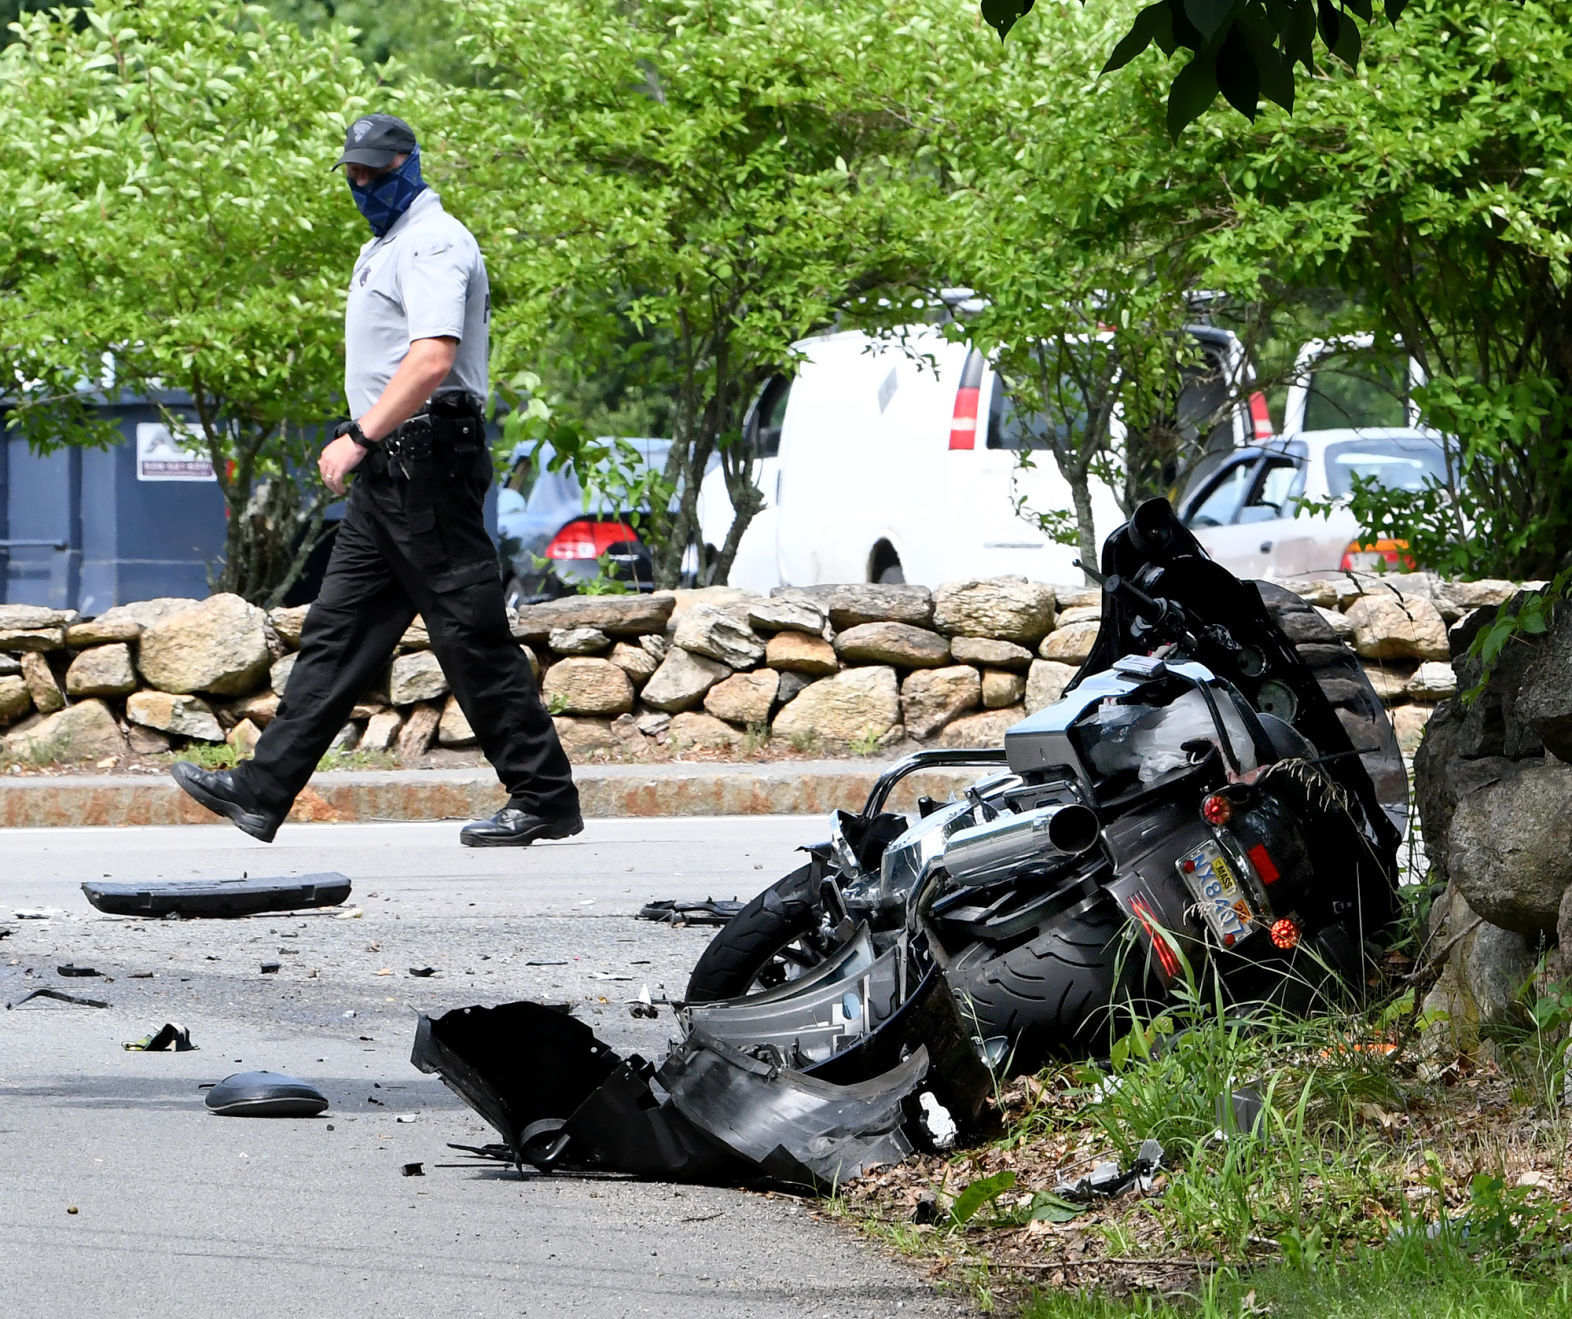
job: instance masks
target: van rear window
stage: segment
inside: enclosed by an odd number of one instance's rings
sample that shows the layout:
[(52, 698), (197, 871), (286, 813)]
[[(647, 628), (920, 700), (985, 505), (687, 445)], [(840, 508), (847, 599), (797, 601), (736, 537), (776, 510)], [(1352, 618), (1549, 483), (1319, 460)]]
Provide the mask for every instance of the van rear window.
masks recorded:
[(1054, 439), (1063, 437), (1067, 427), (1079, 431), (1084, 428), (1088, 413), (1084, 407), (1076, 408), (1074, 401), (1078, 396), (1072, 383), (1067, 380), (1062, 382), (1063, 404), (1052, 421), (1043, 412), (1024, 412), (1019, 408), (1002, 379), (996, 378), (988, 416), (986, 448), (1015, 451), (1024, 450), (1044, 450), (1050, 448)]

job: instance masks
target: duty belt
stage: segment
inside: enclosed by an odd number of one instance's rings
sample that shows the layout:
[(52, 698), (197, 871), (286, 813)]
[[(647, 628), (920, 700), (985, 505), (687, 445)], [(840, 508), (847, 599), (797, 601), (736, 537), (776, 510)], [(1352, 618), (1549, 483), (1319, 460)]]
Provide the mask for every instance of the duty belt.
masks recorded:
[(483, 418), (475, 412), (445, 413), (435, 407), (408, 419), (368, 452), (371, 473), (395, 479), (414, 480), (414, 467), (427, 462), (439, 453), (452, 456), (473, 454), (483, 447)]

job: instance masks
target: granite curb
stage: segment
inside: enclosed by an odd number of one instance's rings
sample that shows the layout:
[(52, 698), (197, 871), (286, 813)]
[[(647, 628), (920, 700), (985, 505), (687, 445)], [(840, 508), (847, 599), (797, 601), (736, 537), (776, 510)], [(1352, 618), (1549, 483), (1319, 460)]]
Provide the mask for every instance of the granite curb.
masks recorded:
[[(859, 810), (885, 764), (864, 762), (796, 761), (761, 764), (586, 765), (574, 771), (586, 818), (806, 814), (826, 814), (838, 808)], [(432, 770), (326, 771), (316, 775), (291, 812), (291, 822), (414, 821), (481, 818), (500, 808), (506, 797), (489, 768)], [(0, 827), (103, 826), (109, 827), (221, 823), (163, 775), (96, 774), (0, 778)], [(980, 777), (984, 769), (927, 770), (903, 780), (890, 801), (893, 809), (912, 810), (919, 794), (944, 798)]]

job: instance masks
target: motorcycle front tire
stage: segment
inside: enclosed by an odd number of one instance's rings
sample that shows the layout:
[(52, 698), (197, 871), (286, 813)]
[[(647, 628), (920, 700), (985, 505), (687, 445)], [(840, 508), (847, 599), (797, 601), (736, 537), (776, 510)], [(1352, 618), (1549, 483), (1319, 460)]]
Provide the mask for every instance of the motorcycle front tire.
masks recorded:
[(961, 950), (946, 969), (947, 980), (961, 1002), (963, 1020), (974, 1022), (975, 1033), (982, 1038), (1003, 1037), (1008, 1041), (1010, 1074), (1033, 1072), (1053, 1059), (1105, 1054), (1112, 1042), (1117, 1010), (1138, 978), (1139, 953), (1129, 951), (1123, 937), (1127, 919), (1107, 896), (1047, 922), (1029, 941), (1004, 949), (982, 942)]
[(759, 977), (778, 955), (816, 930), (823, 915), (818, 883), (813, 877), (812, 862), (790, 873), (757, 896), (716, 934), (695, 965), (686, 992), (687, 1003), (710, 1002), (740, 997), (757, 988)]

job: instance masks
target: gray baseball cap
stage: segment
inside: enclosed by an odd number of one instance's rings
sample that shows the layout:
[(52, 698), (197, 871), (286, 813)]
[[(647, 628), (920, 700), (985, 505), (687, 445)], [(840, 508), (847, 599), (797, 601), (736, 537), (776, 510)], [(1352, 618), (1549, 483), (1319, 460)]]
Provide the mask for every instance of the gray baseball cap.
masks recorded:
[(416, 137), (408, 124), (395, 116), (384, 114), (370, 114), (358, 118), (347, 128), (344, 151), (335, 163), (335, 167), (350, 163), (376, 168), (384, 168), (392, 165), (396, 155), (412, 153), (416, 146)]

